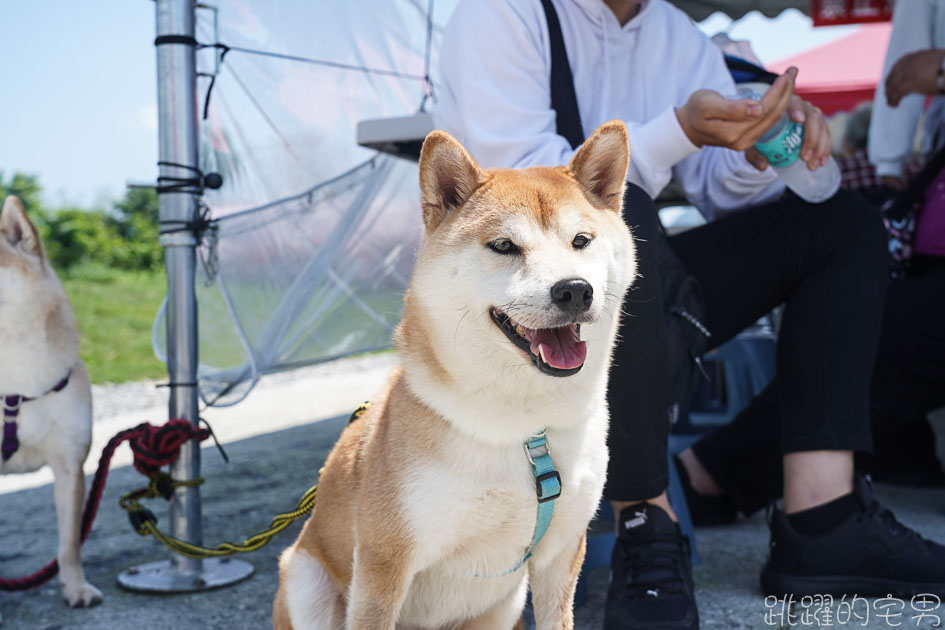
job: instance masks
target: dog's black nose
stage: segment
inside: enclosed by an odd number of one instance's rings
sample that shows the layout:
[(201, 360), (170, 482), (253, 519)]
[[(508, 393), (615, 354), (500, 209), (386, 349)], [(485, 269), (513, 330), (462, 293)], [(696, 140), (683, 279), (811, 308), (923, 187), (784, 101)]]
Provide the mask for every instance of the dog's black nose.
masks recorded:
[(588, 310), (593, 300), (593, 288), (587, 281), (578, 278), (559, 281), (552, 286), (551, 295), (553, 303), (564, 311), (573, 314), (578, 314)]

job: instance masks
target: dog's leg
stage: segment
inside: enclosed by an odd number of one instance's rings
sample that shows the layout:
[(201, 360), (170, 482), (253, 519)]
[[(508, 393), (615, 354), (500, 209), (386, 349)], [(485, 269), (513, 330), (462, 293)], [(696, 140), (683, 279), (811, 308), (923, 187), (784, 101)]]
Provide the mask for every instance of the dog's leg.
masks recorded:
[(344, 605), (339, 593), (321, 563), (305, 550), (294, 546), (287, 549), (280, 558), (280, 582), (274, 605), (273, 624), (275, 630), (344, 630)]
[(67, 464), (61, 461), (49, 461), (54, 474), (54, 496), (59, 536), (59, 547), (58, 560), (60, 571), (60, 580), (63, 585), (65, 599), (70, 607), (88, 607), (102, 602), (102, 593), (86, 581), (81, 564), (80, 555), (80, 533), (81, 513), (85, 489), (85, 483), (81, 463)]
[(524, 607), (528, 586), (528, 581), (524, 575), (518, 587), (504, 600), (478, 618), (467, 621), (460, 630), (524, 630), (524, 625), (522, 619), (522, 611)]
[(576, 584), (584, 559), (586, 547), (586, 535), (583, 535), (576, 546), (564, 549), (547, 565), (537, 569), (530, 568), (533, 602), (537, 630), (573, 630), (573, 601)]
[(407, 594), (412, 577), (409, 568), (409, 551), (402, 546), (389, 545), (377, 540), (378, 544), (356, 547), (352, 580), (349, 588), (345, 630), (395, 630), (397, 619)]

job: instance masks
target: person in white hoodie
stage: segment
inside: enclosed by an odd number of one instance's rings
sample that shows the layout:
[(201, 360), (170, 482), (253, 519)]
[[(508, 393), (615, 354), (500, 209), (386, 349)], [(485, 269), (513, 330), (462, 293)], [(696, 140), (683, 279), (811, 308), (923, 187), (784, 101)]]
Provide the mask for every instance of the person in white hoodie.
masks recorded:
[[(434, 123), (457, 137), (485, 168), (566, 164), (585, 133), (614, 118), (627, 122), (631, 156), (624, 216), (637, 238), (639, 278), (628, 296), (608, 394), (611, 416), (610, 459), (605, 497), (611, 501), (619, 529), (605, 614), (605, 630), (698, 628), (687, 538), (680, 531), (665, 492), (668, 482), (666, 448), (672, 404), (662, 285), (665, 270), (658, 243), (665, 242), (702, 287), (710, 347), (724, 342), (779, 304), (787, 303), (780, 338), (776, 386), (781, 404), (781, 438), (784, 473), (783, 506), (771, 514), (772, 551), (762, 571), (762, 590), (780, 597), (830, 593), (945, 592), (945, 547), (928, 547), (913, 532), (889, 525), (891, 517), (874, 499), (867, 481), (853, 474), (853, 452), (871, 450), (867, 391), (877, 344), (888, 264), (881, 218), (855, 196), (841, 192), (823, 204), (811, 205), (790, 194), (751, 145), (786, 112), (805, 128), (800, 157), (814, 170), (829, 157), (830, 137), (820, 111), (793, 95), (794, 68), (776, 80), (760, 102), (739, 99), (720, 52), (681, 12), (663, 0), (461, 0), (444, 32), (440, 61), (440, 89)], [(661, 241), (654, 199), (672, 178), (679, 182), (691, 202), (710, 220), (707, 225)], [(572, 82), (577, 107), (568, 106), (561, 85)]]

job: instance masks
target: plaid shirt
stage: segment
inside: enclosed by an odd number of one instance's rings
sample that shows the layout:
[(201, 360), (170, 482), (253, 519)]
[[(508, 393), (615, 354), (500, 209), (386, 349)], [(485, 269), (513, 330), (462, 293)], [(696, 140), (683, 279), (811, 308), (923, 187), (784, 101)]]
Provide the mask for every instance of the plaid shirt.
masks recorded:
[[(850, 156), (837, 159), (841, 174), (841, 187), (852, 190), (879, 188), (883, 187), (883, 183), (876, 174), (874, 166), (869, 161), (866, 149), (859, 149)], [(924, 162), (919, 158), (913, 158), (905, 165), (904, 173), (907, 183), (920, 173)]]

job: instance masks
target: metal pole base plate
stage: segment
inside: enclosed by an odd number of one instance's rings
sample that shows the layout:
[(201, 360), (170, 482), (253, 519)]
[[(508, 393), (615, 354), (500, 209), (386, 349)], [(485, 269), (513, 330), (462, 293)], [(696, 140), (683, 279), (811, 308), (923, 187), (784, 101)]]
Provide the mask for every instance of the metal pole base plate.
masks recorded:
[(203, 559), (203, 570), (198, 574), (185, 574), (177, 571), (169, 560), (155, 562), (133, 567), (119, 574), (118, 582), (121, 587), (132, 592), (151, 593), (177, 593), (201, 591), (219, 588), (244, 580), (253, 574), (255, 568), (247, 562), (226, 558)]

